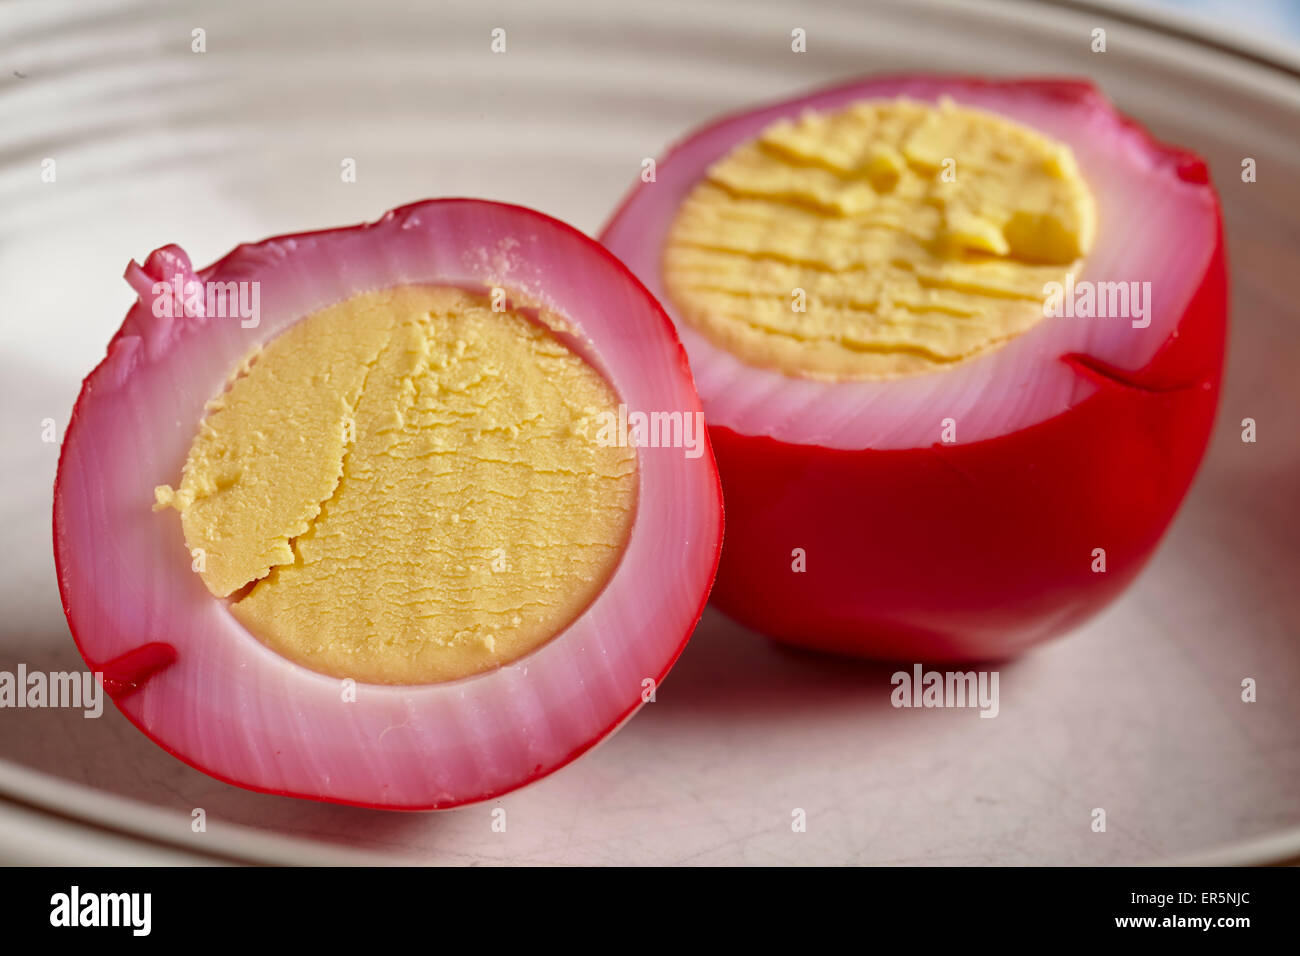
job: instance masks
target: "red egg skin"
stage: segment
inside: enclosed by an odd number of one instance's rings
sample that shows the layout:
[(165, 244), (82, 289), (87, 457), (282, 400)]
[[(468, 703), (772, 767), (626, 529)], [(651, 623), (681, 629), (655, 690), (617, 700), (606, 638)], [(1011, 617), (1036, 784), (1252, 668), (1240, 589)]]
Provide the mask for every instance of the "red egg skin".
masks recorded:
[[(1003, 659), (1074, 627), (1100, 610), (1131, 582), (1153, 552), (1187, 491), (1205, 450), (1215, 416), (1225, 347), (1227, 284), (1221, 220), (1215, 252), (1174, 334), (1147, 366), (1132, 374), (1105, 368), (1084, 356), (1061, 357), (1100, 386), (1097, 392), (1067, 412), (1029, 428), (984, 441), (896, 450), (841, 450), (786, 443), (717, 426), (710, 428), (727, 510), (727, 535), (711, 600), (725, 613), (759, 632), (803, 648), (877, 658), (940, 661)], [(1093, 572), (1095, 548), (1105, 549), (1105, 573)], [(1189, 161), (1184, 178), (1205, 177), (1204, 165)], [(795, 548), (806, 554), (806, 571), (793, 571)]]

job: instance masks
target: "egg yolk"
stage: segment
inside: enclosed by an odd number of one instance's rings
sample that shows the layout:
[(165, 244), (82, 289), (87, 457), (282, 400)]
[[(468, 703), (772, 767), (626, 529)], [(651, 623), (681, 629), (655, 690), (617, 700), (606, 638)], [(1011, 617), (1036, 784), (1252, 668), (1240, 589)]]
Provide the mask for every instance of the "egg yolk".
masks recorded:
[(946, 369), (1023, 333), (1043, 318), (1044, 287), (1078, 269), (1094, 238), (1094, 201), (1068, 147), (1008, 119), (942, 100), (935, 104), (901, 100), (859, 102), (843, 110), (778, 121), (716, 162), (681, 204), (664, 247), (662, 266), (666, 292), (681, 317), (715, 343), (749, 363), (795, 376), (827, 380), (885, 379)]
[(188, 454), (179, 486), (155, 489), (156, 506), (178, 509), (186, 543), (206, 586), (251, 633), (282, 655), (324, 674), (375, 683), (428, 683), (464, 677), (515, 660), (559, 633), (589, 605), (610, 577), (626, 543), (636, 508), (636, 450), (599, 439), (602, 414), (614, 413), (620, 399), (600, 374), (547, 327), (514, 309), (494, 310), (489, 298), (449, 287), (407, 286), (361, 294), (299, 320), (243, 363), (209, 407)]

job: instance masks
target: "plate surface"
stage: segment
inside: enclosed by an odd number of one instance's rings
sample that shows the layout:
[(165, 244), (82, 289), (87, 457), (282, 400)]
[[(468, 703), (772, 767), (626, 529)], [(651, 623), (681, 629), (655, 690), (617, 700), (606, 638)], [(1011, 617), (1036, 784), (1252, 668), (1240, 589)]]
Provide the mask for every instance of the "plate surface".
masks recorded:
[[(656, 700), (610, 741), (573, 766), (505, 800), (507, 831), (493, 831), (493, 804), (429, 816), (374, 812), (248, 793), (207, 778), (157, 749), (110, 707), (96, 720), (71, 710), (0, 710), (0, 860), (212, 859), (472, 863), (1123, 863), (1195, 858), (1271, 860), (1300, 854), (1300, 413), (1300, 331), (1292, 282), (1300, 272), (1300, 79), (1292, 72), (1076, 4), (926, 2), (826, 3), (811, 11), (764, 0), (736, 4), (694, 0), (594, 7), (579, 3), (316, 3), (297, 11), (261, 3), (7, 3), (0, 13), (0, 515), (5, 532), (0, 579), (0, 670), (70, 670), (81, 666), (60, 609), (49, 542), (50, 491), (59, 446), (41, 439), (50, 418), (60, 436), (82, 377), (98, 361), (132, 298), (120, 276), (127, 260), (174, 241), (205, 265), (241, 240), (372, 219), (388, 208), (431, 195), (469, 195), (527, 204), (595, 233), (651, 155), (713, 115), (875, 71), (1086, 74), (1158, 134), (1205, 154), (1224, 200), (1233, 284), (1233, 323), (1226, 390), (1208, 459), (1175, 526), (1134, 589), (1088, 627), (1001, 669), (1001, 712), (892, 710), (889, 667), (788, 653), (710, 611)], [(1093, 28), (1108, 30), (1107, 53), (1089, 51)], [(1257, 160), (1258, 182), (1241, 182), (1242, 157)], [(1258, 442), (1240, 441), (1244, 417), (1258, 421)], [(1241, 681), (1258, 680), (1258, 702), (1242, 703)], [(792, 29), (807, 31), (807, 53), (790, 51)], [(1090, 829), (1095, 807), (1107, 809), (1107, 833)], [(506, 29), (506, 53), (490, 52), (495, 27)], [(193, 30), (205, 30), (206, 53), (191, 52)], [(343, 160), (356, 160), (356, 183), (341, 180)], [(792, 832), (794, 810), (807, 812), (807, 832)], [(42, 182), (43, 160), (55, 160), (56, 181)], [(194, 810), (203, 809), (207, 830), (193, 833)]]

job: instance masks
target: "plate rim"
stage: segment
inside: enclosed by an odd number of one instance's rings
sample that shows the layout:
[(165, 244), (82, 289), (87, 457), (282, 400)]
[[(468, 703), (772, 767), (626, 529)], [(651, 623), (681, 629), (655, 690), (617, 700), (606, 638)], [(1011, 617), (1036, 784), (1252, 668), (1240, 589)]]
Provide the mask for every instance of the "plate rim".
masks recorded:
[(1280, 72), (1295, 80), (1300, 80), (1300, 43), (1276, 42), (1261, 38), (1255, 34), (1216, 20), (1196, 11), (1181, 11), (1139, 0), (1010, 0), (1023, 5), (1049, 6), (1081, 13), (1092, 13), (1168, 35), (1180, 40), (1216, 50)]

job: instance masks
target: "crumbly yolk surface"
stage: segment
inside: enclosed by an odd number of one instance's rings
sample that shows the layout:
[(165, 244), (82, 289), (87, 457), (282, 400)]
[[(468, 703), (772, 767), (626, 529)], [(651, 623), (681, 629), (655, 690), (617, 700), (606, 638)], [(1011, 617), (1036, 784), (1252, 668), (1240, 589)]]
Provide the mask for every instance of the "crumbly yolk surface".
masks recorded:
[(797, 376), (831, 380), (884, 379), (939, 370), (998, 345), (1032, 326), (1043, 317), (1043, 285), (1077, 270), (1094, 237), (1095, 203), (1068, 147), (1007, 119), (942, 100), (937, 105), (903, 100), (860, 102), (842, 110), (777, 122), (715, 163), (680, 207), (662, 252), (665, 289), (680, 316), (746, 362)]
[(424, 683), (461, 678), (518, 658), (561, 631), (592, 601), (614, 570), (630, 530), (636, 504), (636, 450), (597, 441), (600, 415), (617, 409), (618, 397), (597, 371), (544, 327), (515, 311), (493, 311), (487, 298), (447, 287), (410, 286), (363, 294), (299, 320), (238, 368), (227, 389), (210, 403), (176, 489), (156, 488), (157, 506), (179, 509), (186, 542), (206, 585), (250, 632), (285, 656), (329, 675), (377, 683)]

